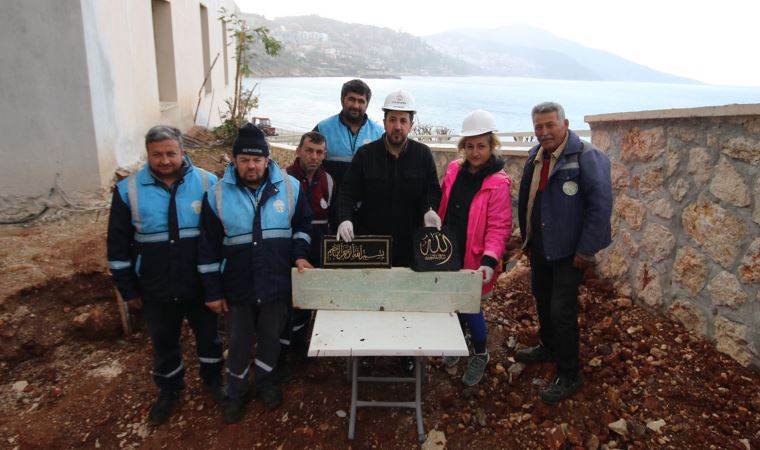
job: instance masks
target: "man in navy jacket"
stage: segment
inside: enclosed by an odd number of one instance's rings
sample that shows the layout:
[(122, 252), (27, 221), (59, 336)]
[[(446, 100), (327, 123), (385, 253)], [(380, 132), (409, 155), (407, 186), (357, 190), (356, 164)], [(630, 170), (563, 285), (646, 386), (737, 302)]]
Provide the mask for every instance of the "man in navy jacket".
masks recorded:
[(556, 403), (570, 396), (582, 387), (578, 354), (579, 350), (578, 308), (577, 295), (584, 271), (595, 264), (595, 254), (610, 244), (612, 199), (610, 165), (608, 157), (590, 144), (581, 140), (571, 131), (562, 106), (551, 101), (534, 106), (532, 113), (535, 134), (541, 144), (531, 149), (521, 179), (518, 203), (518, 216), (524, 252), (530, 257), (532, 290), (536, 299), (539, 322), (540, 345), (519, 351), (516, 360), (526, 363), (553, 361), (556, 365), (556, 378), (540, 395), (546, 403)]
[(275, 383), (278, 358), (280, 353), (280, 337), (288, 318), (288, 304), (291, 300), (291, 267), (295, 265), (301, 270), (312, 267), (307, 260), (310, 245), (311, 213), (299, 181), (285, 173), (269, 156), (269, 149), (263, 133), (251, 123), (240, 129), (233, 147), (234, 161), (228, 166), (222, 179), (206, 193), (203, 201), (198, 266), (205, 289), (207, 306), (217, 313), (227, 312), (227, 331), (229, 340), (228, 375), (228, 399), (224, 413), (225, 423), (236, 423), (243, 417), (247, 398), (252, 339), (256, 337), (254, 385), (266, 408), (272, 410), (281, 404), (283, 395)]
[(160, 389), (159, 398), (149, 412), (149, 423), (157, 425), (167, 420), (184, 384), (184, 366), (179, 341), (182, 323), (186, 318), (195, 335), (201, 378), (220, 404), (225, 395), (221, 374), (223, 364), (221, 340), (217, 331), (217, 316), (205, 307), (200, 280), (196, 270), (197, 245), (199, 233), (198, 225), (204, 192), (217, 181), (216, 176), (194, 166), (183, 150), (181, 132), (173, 127), (157, 126), (150, 129), (145, 138), (148, 163), (140, 170), (117, 184), (114, 189), (109, 221), (107, 243), (108, 261), (114, 283), (131, 309), (142, 309), (154, 348), (154, 380)]

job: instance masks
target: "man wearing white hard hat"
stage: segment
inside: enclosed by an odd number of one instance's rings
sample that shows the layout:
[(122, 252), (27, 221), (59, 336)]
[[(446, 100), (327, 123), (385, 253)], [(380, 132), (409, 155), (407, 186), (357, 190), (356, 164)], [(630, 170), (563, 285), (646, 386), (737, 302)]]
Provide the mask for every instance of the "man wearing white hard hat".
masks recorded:
[[(338, 239), (349, 242), (353, 239), (355, 234), (391, 235), (393, 239), (392, 256), (392, 266), (409, 267), (412, 261), (412, 232), (421, 225), (441, 228), (441, 221), (435, 210), (439, 205), (441, 193), (432, 153), (426, 145), (408, 138), (414, 120), (415, 106), (413, 97), (407, 91), (394, 91), (387, 96), (383, 105), (385, 133), (378, 139), (359, 148), (355, 154), (340, 190), (338, 200)], [(410, 373), (414, 370), (414, 358), (404, 359), (404, 370)]]

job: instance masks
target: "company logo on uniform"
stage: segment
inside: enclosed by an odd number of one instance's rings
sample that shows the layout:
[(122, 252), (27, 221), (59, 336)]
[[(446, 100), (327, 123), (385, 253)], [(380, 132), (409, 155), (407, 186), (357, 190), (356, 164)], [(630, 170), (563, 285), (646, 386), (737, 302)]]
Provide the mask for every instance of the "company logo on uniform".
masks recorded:
[(193, 210), (196, 214), (200, 214), (202, 205), (201, 201), (197, 200), (196, 200), (191, 203), (191, 206)]
[(281, 213), (283, 213), (285, 210), (285, 205), (283, 201), (279, 199), (273, 203), (273, 206), (276, 212)]
[(572, 181), (566, 181), (563, 185), (562, 187), (563, 191), (566, 195), (571, 196), (575, 195), (578, 191), (578, 186), (576, 182)]

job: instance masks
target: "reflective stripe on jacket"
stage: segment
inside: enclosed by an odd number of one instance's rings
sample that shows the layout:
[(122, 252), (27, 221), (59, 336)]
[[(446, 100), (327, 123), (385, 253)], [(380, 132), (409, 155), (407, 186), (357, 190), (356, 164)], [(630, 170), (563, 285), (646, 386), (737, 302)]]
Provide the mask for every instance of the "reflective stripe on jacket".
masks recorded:
[(186, 166), (181, 179), (170, 188), (152, 176), (148, 164), (119, 183), (115, 186), (109, 220), (108, 243), (108, 261), (116, 287), (126, 300), (141, 296), (145, 300), (172, 301), (201, 298), (200, 281), (195, 269), (197, 253), (198, 226), (204, 192), (217, 182), (216, 176), (192, 165), (190, 159), (185, 156)]
[(272, 301), (289, 299), (291, 290), (290, 269), (296, 259), (307, 257), (310, 243), (311, 212), (302, 192), (298, 180), (284, 173), (275, 162), (270, 160), (267, 170), (267, 179), (255, 192), (239, 182), (234, 164), (229, 165), (222, 180), (213, 188), (208, 190), (203, 202), (198, 267), (206, 292), (206, 301), (212, 301), (224, 298), (233, 303), (264, 303)]

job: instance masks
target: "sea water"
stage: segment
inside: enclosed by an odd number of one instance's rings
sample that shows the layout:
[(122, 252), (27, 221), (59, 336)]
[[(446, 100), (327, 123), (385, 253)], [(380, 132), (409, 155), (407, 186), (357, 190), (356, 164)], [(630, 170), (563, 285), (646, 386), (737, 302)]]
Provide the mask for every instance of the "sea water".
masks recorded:
[[(422, 124), (447, 127), (458, 133), (464, 116), (474, 109), (486, 109), (494, 115), (499, 131), (532, 131), (530, 111), (535, 104), (544, 101), (556, 101), (564, 106), (571, 128), (579, 130), (590, 129), (583, 117), (595, 114), (722, 105), (740, 103), (760, 103), (760, 87), (717, 86), (713, 85), (627, 82), (583, 81), (504, 77), (403, 77), (399, 79), (365, 79), (372, 90), (372, 98), (367, 112), (371, 119), (382, 122), (381, 106), (386, 95), (390, 92), (401, 89), (409, 91), (415, 98), (418, 112), (416, 120)], [(269, 117), (275, 127), (301, 131), (311, 130), (320, 120), (340, 111), (340, 88), (350, 77), (318, 77), (310, 78), (294, 77), (287, 78), (246, 79), (246, 87), (256, 86), (255, 91), (259, 96), (259, 106), (252, 115)]]

